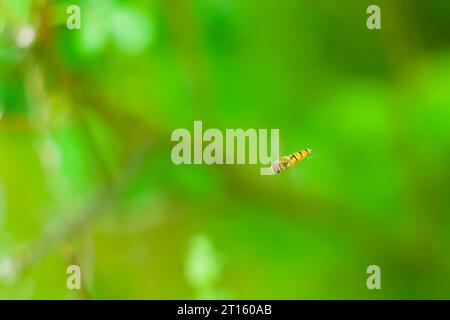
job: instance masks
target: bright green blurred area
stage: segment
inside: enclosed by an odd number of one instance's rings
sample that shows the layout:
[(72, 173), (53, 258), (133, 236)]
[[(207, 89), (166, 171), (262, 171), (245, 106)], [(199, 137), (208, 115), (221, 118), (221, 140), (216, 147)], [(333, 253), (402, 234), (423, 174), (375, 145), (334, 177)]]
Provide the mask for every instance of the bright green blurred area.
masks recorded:
[[(323, 1), (299, 0), (272, 1), (240, 0), (129, 1), (111, 0), (91, 1), (0, 0), (0, 298), (106, 299), (110, 298), (191, 299), (309, 299), (450, 298), (450, 4), (449, 0)], [(311, 146), (315, 156), (278, 176), (259, 176), (259, 165), (174, 165), (171, 160), (171, 132), (177, 128), (192, 129), (194, 120), (202, 120), (205, 128), (280, 128), (282, 155)], [(81, 265), (83, 290), (73, 291), (66, 289), (66, 267), (71, 264)], [(382, 30), (368, 30), (366, 9), (371, 3), (381, 6)], [(366, 268), (373, 264), (381, 266), (381, 290), (366, 289)], [(66, 29), (67, 9), (73, 3), (81, 7), (82, 30)]]

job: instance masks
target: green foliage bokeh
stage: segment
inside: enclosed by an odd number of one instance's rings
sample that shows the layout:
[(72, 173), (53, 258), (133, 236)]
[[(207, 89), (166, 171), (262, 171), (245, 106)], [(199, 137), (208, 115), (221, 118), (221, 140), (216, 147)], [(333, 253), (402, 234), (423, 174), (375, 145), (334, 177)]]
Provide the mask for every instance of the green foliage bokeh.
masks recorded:
[[(189, 299), (193, 298), (280, 299), (381, 299), (450, 298), (450, 8), (448, 0), (344, 1), (164, 0), (140, 1), (100, 0), (0, 0), (0, 298), (106, 299), (111, 298)], [(175, 166), (170, 159), (172, 131), (177, 128), (192, 129), (194, 120), (202, 120), (205, 128), (280, 128), (282, 155), (310, 146), (316, 155), (285, 173), (269, 177), (259, 175), (259, 165)], [(66, 268), (70, 263), (82, 266), (83, 291), (71, 291), (66, 288)], [(372, 264), (382, 267), (382, 291), (366, 289), (366, 267)], [(368, 30), (366, 8), (374, 2), (382, 8), (382, 30)], [(82, 29), (66, 29), (67, 7), (72, 4), (81, 6)]]

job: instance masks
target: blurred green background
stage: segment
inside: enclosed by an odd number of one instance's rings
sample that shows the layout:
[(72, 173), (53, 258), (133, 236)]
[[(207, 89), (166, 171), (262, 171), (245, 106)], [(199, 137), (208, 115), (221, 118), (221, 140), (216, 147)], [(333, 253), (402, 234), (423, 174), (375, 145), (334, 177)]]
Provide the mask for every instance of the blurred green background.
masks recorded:
[[(0, 298), (7, 299), (157, 299), (314, 299), (382, 299), (450, 298), (450, 0), (393, 0), (377, 1), (287, 0), (283, 1), (223, 0), (82, 1), (0, 0)], [(177, 128), (193, 129), (193, 120), (202, 120), (204, 128), (280, 128), (281, 155), (308, 147), (314, 148), (315, 156), (278, 176), (259, 176), (259, 165), (173, 165), (170, 156), (172, 131)], [(81, 265), (83, 290), (73, 291), (66, 289), (67, 265)], [(382, 30), (368, 30), (366, 8), (371, 4), (381, 5)], [(381, 290), (366, 289), (366, 268), (372, 264), (381, 266)], [(81, 6), (81, 30), (66, 29), (67, 8), (71, 3)]]

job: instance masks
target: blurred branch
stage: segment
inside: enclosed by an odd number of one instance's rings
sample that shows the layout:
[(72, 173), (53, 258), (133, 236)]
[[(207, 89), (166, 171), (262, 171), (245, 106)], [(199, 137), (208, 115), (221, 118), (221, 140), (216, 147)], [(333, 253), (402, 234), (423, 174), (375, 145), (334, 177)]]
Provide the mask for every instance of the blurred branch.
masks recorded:
[[(24, 81), (29, 84), (26, 87), (27, 93), (40, 109), (49, 108), (50, 104), (46, 86), (48, 75), (57, 79), (58, 87), (53, 89), (62, 91), (73, 104), (85, 107), (78, 114), (85, 135), (98, 166), (102, 172), (103, 182), (100, 188), (94, 192), (95, 196), (81, 211), (70, 214), (70, 218), (59, 221), (43, 232), (39, 238), (12, 255), (17, 277), (37, 262), (46, 254), (57, 246), (83, 229), (93, 221), (114, 207), (121, 192), (133, 178), (140, 167), (150, 149), (149, 137), (155, 138), (154, 141), (162, 141), (163, 133), (151, 127), (139, 118), (124, 114), (118, 115), (111, 110), (111, 103), (101, 96), (95, 93), (87, 78), (79, 75), (74, 75), (67, 71), (55, 52), (54, 31), (49, 21), (48, 6), (39, 7), (40, 24), (37, 32), (39, 40), (27, 58), (21, 65)], [(86, 122), (85, 114), (87, 107), (99, 114), (116, 128), (120, 128), (121, 132), (129, 135), (134, 133), (133, 142), (129, 155), (123, 162), (119, 175), (114, 177), (110, 174)], [(46, 118), (39, 118), (39, 123), (30, 122), (29, 117), (19, 117), (9, 118), (6, 129), (35, 132), (37, 133), (51, 129)], [(126, 108), (114, 108), (114, 110), (126, 110)], [(1, 0), (0, 5), (4, 5)], [(40, 111), (45, 113), (45, 109)]]
[(78, 213), (71, 214), (69, 219), (63, 220), (58, 222), (42, 234), (42, 236), (30, 244), (25, 246), (25, 249), (19, 251), (17, 254), (13, 255), (16, 269), (16, 276), (22, 273), (41, 259), (47, 253), (52, 250), (62, 242), (68, 239), (83, 229), (93, 221), (107, 212), (115, 206), (115, 200), (119, 196), (121, 191), (134, 176), (136, 171), (145, 155), (148, 151), (148, 144), (144, 142), (131, 156), (122, 176), (111, 184), (107, 184), (95, 197), (93, 201), (87, 205), (85, 209)]

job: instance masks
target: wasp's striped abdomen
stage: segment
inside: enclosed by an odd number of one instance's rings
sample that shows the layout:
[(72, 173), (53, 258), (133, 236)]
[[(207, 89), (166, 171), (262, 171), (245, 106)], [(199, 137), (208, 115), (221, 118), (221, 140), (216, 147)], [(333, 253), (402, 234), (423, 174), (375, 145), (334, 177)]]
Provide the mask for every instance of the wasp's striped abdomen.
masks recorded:
[(272, 169), (275, 173), (279, 173), (291, 167), (301, 160), (308, 156), (312, 151), (311, 149), (307, 148), (294, 153), (289, 156), (286, 156), (279, 159), (272, 164)]
[(310, 154), (312, 150), (308, 148), (299, 151), (291, 155), (291, 157), (293, 157), (298, 161), (304, 158), (309, 154)]

